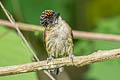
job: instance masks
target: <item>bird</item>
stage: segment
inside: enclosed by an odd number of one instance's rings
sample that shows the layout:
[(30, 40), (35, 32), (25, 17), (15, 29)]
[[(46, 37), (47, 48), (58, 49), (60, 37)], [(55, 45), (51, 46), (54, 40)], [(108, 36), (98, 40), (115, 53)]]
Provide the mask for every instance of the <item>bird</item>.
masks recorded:
[[(64, 21), (60, 15), (60, 13), (55, 12), (52, 10), (46, 10), (42, 12), (40, 18), (40, 24), (44, 26), (42, 27), (45, 27), (44, 34), (44, 42), (47, 53), (49, 57), (47, 59), (48, 62), (53, 59), (60, 58), (64, 57), (69, 56), (73, 63), (73, 56), (74, 58), (73, 51), (73, 35), (72, 30), (68, 24)], [(49, 71), (52, 74), (58, 75), (61, 71), (60, 72), (60, 68), (56, 68), (58, 69), (53, 69)]]

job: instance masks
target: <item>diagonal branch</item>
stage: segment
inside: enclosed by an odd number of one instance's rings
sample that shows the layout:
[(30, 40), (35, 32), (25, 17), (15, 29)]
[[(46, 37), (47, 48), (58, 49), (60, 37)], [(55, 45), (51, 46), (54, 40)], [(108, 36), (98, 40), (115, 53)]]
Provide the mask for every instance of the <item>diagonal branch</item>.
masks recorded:
[[(10, 22), (14, 27), (18, 33), (20, 37), (24, 42), (27, 47), (31, 52), (35, 59), (39, 62), (40, 61), (38, 57), (37, 57), (35, 53), (32, 49), (24, 36), (20, 30), (13, 17), (5, 8), (1, 2), (0, 0), (0, 5), (2, 9), (6, 15)], [(55, 80), (55, 79), (51, 74), (46, 71), (43, 72), (51, 78), (51, 80)]]
[[(107, 34), (97, 33), (88, 32), (80, 31), (73, 30), (74, 39), (75, 38), (79, 39), (80, 38), (93, 39), (107, 40), (117, 41), (120, 41), (120, 36), (118, 35)], [(17, 22), (19, 28), (23, 30), (32, 31), (43, 31), (44, 29), (45, 28), (41, 26), (31, 25), (33, 24), (28, 24)], [(16, 27), (9, 22), (5, 20), (0, 19), (0, 24), (3, 25), (13, 28), (14, 28)]]
[(116, 49), (112, 50), (106, 50), (102, 51), (100, 50), (89, 55), (85, 56), (78, 56), (74, 57), (73, 64), (71, 62), (70, 58), (68, 57), (51, 60), (47, 65), (47, 61), (34, 62), (26, 64), (11, 66), (4, 67), (0, 67), (0, 76), (3, 76), (17, 74), (31, 72), (38, 70), (47, 70), (51, 69), (56, 68), (67, 66), (75, 66), (79, 67), (83, 66), (97, 62), (108, 60), (116, 58), (120, 58), (120, 49)]

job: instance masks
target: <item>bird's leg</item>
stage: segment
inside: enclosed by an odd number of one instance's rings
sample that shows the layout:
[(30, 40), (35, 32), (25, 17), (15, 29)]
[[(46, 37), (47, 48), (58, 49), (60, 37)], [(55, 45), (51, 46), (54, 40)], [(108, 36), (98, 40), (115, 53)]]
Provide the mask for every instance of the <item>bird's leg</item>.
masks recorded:
[(73, 59), (74, 57), (73, 53), (71, 53), (69, 54), (69, 58), (70, 58), (72, 63), (73, 63)]
[(47, 65), (49, 61), (53, 59), (53, 56), (51, 56), (47, 58)]
[[(54, 69), (48, 70), (48, 72), (56, 75), (59, 73), (59, 68)], [(52, 56), (51, 56), (47, 58), (47, 65), (49, 61), (55, 58)]]

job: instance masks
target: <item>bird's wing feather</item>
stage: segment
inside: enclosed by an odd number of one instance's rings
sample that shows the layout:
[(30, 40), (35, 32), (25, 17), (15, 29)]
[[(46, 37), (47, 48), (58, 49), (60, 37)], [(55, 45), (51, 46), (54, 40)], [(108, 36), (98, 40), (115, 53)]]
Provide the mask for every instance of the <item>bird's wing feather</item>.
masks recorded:
[(73, 33), (71, 28), (71, 32), (72, 40), (74, 38)]
[(66, 28), (67, 26), (70, 31), (71, 35), (72, 38), (74, 38), (72, 30), (70, 26), (69, 27), (69, 23), (68, 25), (64, 20), (65, 25), (66, 23)]
[(44, 30), (43, 36), (43, 40), (45, 48), (46, 48), (45, 42), (46, 40), (46, 30)]

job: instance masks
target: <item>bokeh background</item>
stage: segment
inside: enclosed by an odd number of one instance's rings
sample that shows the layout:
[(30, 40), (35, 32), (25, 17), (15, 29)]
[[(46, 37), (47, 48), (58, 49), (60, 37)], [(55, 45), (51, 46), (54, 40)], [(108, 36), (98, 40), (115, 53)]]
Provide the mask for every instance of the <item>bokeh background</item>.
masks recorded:
[[(68, 24), (73, 28), (71, 29), (77, 30), (84, 31), (101, 33), (110, 34), (114, 34), (119, 35), (120, 33), (120, 0), (1, 0), (8, 11), (14, 16), (15, 20), (21, 22), (29, 24), (40, 25), (40, 16), (41, 12), (47, 9), (51, 9), (57, 12), (60, 12), (63, 19), (68, 22)], [(58, 76), (54, 76), (59, 80), (120, 80), (120, 75), (119, 77), (120, 71), (120, 59), (113, 59), (115, 60), (104, 61), (106, 62), (101, 62), (93, 64), (79, 68), (73, 67), (66, 67), (64, 72)], [(29, 63), (33, 61), (33, 57), (29, 54), (28, 50), (24, 45), (24, 44), (18, 35), (16, 31), (10, 28), (0, 25), (0, 66), (7, 66), (20, 64)], [(83, 38), (79, 39), (74, 39), (74, 53), (76, 56), (81, 55), (86, 55), (90, 54), (95, 51), (99, 50), (103, 50), (120, 48), (120, 42), (111, 41), (97, 40), (81, 39)], [(22, 31), (33, 49), (41, 60), (43, 60), (47, 58), (46, 52), (43, 46), (43, 36), (42, 32), (34, 31), (35, 32), (26, 31)], [(0, 80), (49, 80), (49, 78), (42, 72), (37, 71), (39, 72), (35, 72), (20, 74), (8, 76), (0, 77)], [(0, 19), (4, 19), (7, 20), (7, 18), (1, 8), (0, 9)]]

